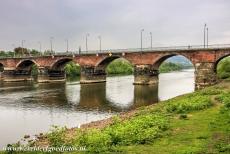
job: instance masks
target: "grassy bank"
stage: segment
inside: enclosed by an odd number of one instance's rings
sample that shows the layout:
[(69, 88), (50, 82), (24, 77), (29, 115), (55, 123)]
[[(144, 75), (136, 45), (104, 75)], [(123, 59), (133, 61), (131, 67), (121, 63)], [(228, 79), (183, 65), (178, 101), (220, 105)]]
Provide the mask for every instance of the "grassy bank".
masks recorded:
[(39, 137), (38, 141), (30, 141), (29, 146), (50, 146), (54, 147), (67, 146), (85, 146), (88, 153), (109, 153), (113, 152), (130, 153), (143, 153), (169, 154), (173, 153), (178, 154), (198, 153), (196, 154), (215, 153), (230, 153), (230, 81), (226, 80), (219, 84), (199, 91), (181, 96), (153, 105), (137, 109), (131, 114), (126, 112), (126, 118), (122, 118), (122, 116), (115, 116), (107, 120), (107, 125), (102, 126), (100, 122), (98, 124), (99, 128), (95, 122), (91, 127), (87, 127), (80, 129), (76, 128), (72, 129), (62, 128), (55, 128), (46, 134)]

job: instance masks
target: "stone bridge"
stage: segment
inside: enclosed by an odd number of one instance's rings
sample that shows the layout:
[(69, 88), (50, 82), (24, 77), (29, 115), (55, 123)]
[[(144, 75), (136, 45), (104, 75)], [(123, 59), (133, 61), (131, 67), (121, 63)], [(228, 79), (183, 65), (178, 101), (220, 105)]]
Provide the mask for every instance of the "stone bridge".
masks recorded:
[(139, 50), (131, 51), (127, 50), (115, 52), (109, 51), (98, 53), (99, 52), (84, 54), (67, 54), (47, 56), (32, 57), (14, 58), (4, 58), (0, 59), (0, 80), (8, 82), (13, 81), (32, 80), (31, 73), (31, 67), (35, 64), (38, 68), (38, 73), (37, 82), (65, 81), (65, 76), (64, 67), (68, 62), (72, 61), (79, 64), (81, 67), (81, 72), (80, 83), (106, 82), (106, 74), (105, 69), (108, 64), (112, 61), (118, 58), (123, 58), (129, 61), (133, 65), (134, 69), (134, 84), (138, 84), (145, 85), (154, 84), (158, 82), (159, 67), (163, 61), (172, 56), (181, 55), (185, 57), (190, 60), (193, 65), (195, 69), (195, 84), (197, 89), (207, 86), (215, 84), (217, 81), (216, 71), (218, 62), (225, 57), (230, 56), (230, 48), (226, 47), (222, 48), (221, 47), (209, 48), (191, 48), (190, 47), (183, 49), (174, 49), (156, 50), (150, 49), (141, 51)]

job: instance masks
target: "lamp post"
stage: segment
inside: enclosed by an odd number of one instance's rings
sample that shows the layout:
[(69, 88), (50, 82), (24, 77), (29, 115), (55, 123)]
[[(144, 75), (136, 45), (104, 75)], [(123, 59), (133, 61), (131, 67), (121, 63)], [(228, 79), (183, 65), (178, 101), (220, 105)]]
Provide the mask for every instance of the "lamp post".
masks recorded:
[(69, 44), (68, 39), (64, 40), (66, 41), (66, 46), (67, 44), (66, 48), (67, 54), (68, 52)]
[(151, 46), (151, 51), (152, 49), (152, 32), (150, 32), (150, 36)]
[(51, 54), (53, 54), (53, 39), (55, 38), (51, 37), (50, 38), (50, 46)]
[(101, 36), (98, 36), (99, 42), (99, 50), (101, 54)]
[(206, 39), (205, 41), (206, 35), (206, 26), (207, 26), (205, 22), (204, 29), (204, 47), (205, 49), (205, 45)]
[(39, 50), (41, 55), (42, 55), (41, 46), (41, 42), (40, 41), (38, 42), (39, 46)]
[(15, 44), (12, 44), (14, 56), (15, 59), (15, 53), (14, 48), (15, 50)]
[(88, 41), (89, 33), (87, 33), (86, 36), (86, 52), (88, 52)]
[(22, 40), (21, 44), (22, 46), (22, 53), (24, 56), (24, 46), (25, 40)]
[(208, 47), (209, 41), (208, 43), (209, 39), (208, 37), (209, 37), (208, 31), (209, 32), (208, 26), (206, 30), (207, 30), (207, 49)]
[(142, 34), (144, 30), (145, 29), (141, 29), (140, 34), (141, 32), (141, 53), (142, 51)]

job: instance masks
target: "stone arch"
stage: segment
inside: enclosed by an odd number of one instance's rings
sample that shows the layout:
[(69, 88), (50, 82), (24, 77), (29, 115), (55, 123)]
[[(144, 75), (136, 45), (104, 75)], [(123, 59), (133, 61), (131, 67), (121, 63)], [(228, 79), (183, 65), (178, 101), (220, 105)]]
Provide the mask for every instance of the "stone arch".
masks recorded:
[(21, 70), (25, 69), (26, 70), (30, 70), (33, 65), (36, 65), (38, 68), (39, 66), (36, 62), (36, 61), (28, 59), (23, 59), (25, 60), (21, 60), (16, 66), (16, 70)]
[(50, 67), (51, 69), (62, 70), (64, 69), (65, 65), (69, 62), (73, 61), (73, 59), (71, 58), (63, 58), (56, 60)]
[(123, 57), (121, 56), (116, 55), (112, 56), (107, 56), (105, 57), (96, 64), (96, 67), (100, 67), (105, 68), (114, 60), (117, 59), (122, 58), (129, 62), (131, 65), (132, 63), (130, 61)]
[(0, 64), (0, 72), (1, 74), (4, 70), (4, 66), (1, 62)]
[(227, 54), (218, 58), (215, 62), (214, 65), (214, 72), (217, 73), (217, 67), (220, 61), (224, 59), (225, 58), (230, 56), (230, 52), (229, 54)]
[(176, 56), (181, 56), (185, 58), (189, 61), (190, 61), (190, 62), (193, 66), (195, 69), (195, 66), (193, 62), (187, 55), (177, 53), (173, 53), (171, 54), (167, 54), (160, 57), (156, 60), (153, 62), (153, 66), (155, 69), (159, 69), (160, 65), (166, 60), (169, 58)]

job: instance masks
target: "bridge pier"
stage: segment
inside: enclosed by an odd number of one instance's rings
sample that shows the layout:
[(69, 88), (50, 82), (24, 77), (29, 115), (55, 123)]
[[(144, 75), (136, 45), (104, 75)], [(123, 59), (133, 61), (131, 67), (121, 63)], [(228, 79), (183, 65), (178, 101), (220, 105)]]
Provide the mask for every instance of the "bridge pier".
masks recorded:
[(32, 81), (33, 79), (33, 78), (30, 73), (30, 71), (26, 70), (21, 70), (9, 69), (5, 69), (4, 72), (1, 73), (1, 79), (6, 82), (11, 82), (26, 81)]
[(48, 68), (40, 67), (38, 70), (38, 75), (37, 82), (41, 83), (48, 82), (64, 82), (66, 78), (65, 71), (63, 70), (49, 70)]
[(106, 76), (105, 69), (102, 67), (85, 66), (84, 66), (80, 68), (82, 69), (81, 70), (80, 83), (82, 84), (97, 83), (102, 82), (106, 82)]
[(1, 82), (4, 78), (3, 77), (3, 72), (0, 72), (0, 80)]
[(217, 82), (217, 75), (214, 68), (215, 68), (215, 63), (211, 62), (202, 62), (200, 63), (196, 63), (195, 66), (195, 88), (198, 89), (199, 89), (216, 84)]
[(134, 68), (134, 84), (137, 85), (146, 85), (157, 84), (158, 82), (158, 74), (159, 74), (158, 70), (154, 69), (153, 65), (136, 65)]

